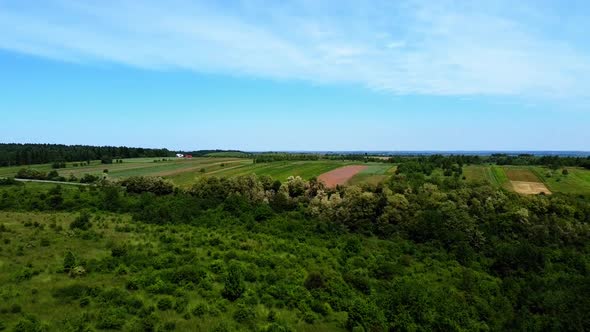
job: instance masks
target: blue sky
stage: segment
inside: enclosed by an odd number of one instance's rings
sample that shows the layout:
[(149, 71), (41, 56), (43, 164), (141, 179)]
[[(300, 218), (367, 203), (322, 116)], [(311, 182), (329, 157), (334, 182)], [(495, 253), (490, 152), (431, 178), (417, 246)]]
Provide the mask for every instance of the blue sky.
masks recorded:
[(590, 150), (590, 3), (586, 1), (362, 1), (258, 1), (171, 1), (0, 0), (0, 141), (106, 145), (124, 145), (181, 149), (225, 148), (251, 150)]

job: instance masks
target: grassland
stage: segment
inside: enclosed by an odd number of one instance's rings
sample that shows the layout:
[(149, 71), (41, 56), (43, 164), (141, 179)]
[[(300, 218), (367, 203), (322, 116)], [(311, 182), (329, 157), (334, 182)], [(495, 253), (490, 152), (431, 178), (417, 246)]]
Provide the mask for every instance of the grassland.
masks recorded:
[(590, 171), (580, 168), (567, 168), (569, 174), (563, 175), (561, 170), (554, 171), (541, 167), (531, 167), (531, 171), (535, 173), (548, 187), (548, 188), (554, 192), (559, 192), (573, 194), (590, 195)]

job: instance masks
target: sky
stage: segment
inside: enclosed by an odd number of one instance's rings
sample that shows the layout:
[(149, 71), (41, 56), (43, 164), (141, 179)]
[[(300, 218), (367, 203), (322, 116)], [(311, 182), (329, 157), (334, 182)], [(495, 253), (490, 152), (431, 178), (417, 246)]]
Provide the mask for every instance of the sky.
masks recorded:
[(251, 151), (454, 150), (590, 150), (590, 1), (509, 0), (469, 1), (366, 0), (202, 1), (174, 0), (0, 0), (0, 142), (45, 143), (162, 147), (175, 150), (236, 149)]

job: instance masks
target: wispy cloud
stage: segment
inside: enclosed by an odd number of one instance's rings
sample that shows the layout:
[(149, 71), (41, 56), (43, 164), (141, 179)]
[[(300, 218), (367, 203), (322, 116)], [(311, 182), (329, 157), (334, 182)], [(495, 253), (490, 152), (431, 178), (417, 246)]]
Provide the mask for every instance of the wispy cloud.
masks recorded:
[(249, 0), (218, 3), (177, 0), (163, 1), (112, 1), (57, 0), (8, 2), (0, 0), (0, 48), (61, 60), (85, 63), (110, 62), (157, 70), (174, 69), (278, 79), (291, 79), (322, 83), (351, 83), (397, 94), (460, 95), (497, 95), (558, 98), (590, 98), (590, 52), (580, 32), (590, 29), (590, 24), (573, 18), (580, 13), (559, 12), (561, 16), (573, 15), (569, 27), (562, 27), (553, 20), (555, 8), (543, 7), (536, 1), (516, 6), (513, 1), (473, 6), (461, 2), (429, 1), (298, 1), (284, 2)]

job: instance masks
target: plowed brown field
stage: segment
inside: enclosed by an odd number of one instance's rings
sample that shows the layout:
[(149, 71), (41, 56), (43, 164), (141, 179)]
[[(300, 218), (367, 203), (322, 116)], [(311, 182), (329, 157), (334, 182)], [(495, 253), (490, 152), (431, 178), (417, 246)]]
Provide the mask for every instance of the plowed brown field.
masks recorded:
[(347, 182), (351, 178), (358, 173), (367, 168), (367, 166), (361, 165), (352, 165), (348, 166), (344, 166), (322, 174), (318, 178), (318, 180), (322, 181), (326, 186), (332, 188), (337, 185), (341, 185)]

